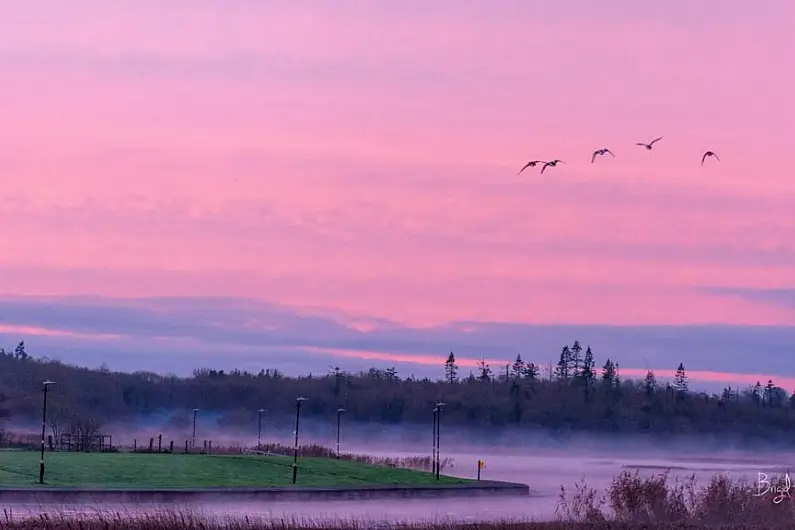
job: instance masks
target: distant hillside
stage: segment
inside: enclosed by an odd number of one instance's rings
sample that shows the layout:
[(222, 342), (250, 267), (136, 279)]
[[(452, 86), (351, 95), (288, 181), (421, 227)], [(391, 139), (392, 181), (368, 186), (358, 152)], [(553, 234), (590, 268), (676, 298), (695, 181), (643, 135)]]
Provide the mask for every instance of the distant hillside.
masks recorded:
[(485, 363), (473, 374), (460, 378), (453, 353), (439, 370), (440, 380), (402, 378), (393, 368), (354, 374), (337, 369), (328, 374), (289, 378), (274, 370), (264, 369), (258, 373), (196, 370), (192, 377), (184, 378), (141, 372), (131, 374), (88, 369), (30, 356), (21, 342), (13, 352), (0, 350), (0, 418), (40, 421), (43, 379), (55, 380), (48, 403), (48, 419), (52, 430), (95, 429), (109, 422), (131, 420), (160, 412), (170, 413), (172, 424), (186, 426), (194, 407), (217, 412), (219, 426), (250, 425), (255, 412), (266, 403), (270, 417), (293, 415), (296, 396), (309, 397), (303, 409), (307, 417), (331, 417), (339, 406), (346, 408), (346, 421), (391, 424), (430, 424), (431, 409), (438, 400), (444, 401), (445, 424), (487, 429), (544, 427), (553, 431), (596, 431), (616, 433), (705, 434), (729, 434), (765, 438), (790, 436), (795, 422), (795, 400), (771, 381), (740, 391), (727, 387), (720, 396), (689, 392), (684, 365), (670, 385), (659, 385), (651, 371), (643, 381), (621, 379), (619, 367), (607, 359), (598, 371), (590, 348), (583, 352), (578, 342), (562, 348), (556, 372), (542, 376), (533, 364), (526, 365), (519, 359), (499, 376)]

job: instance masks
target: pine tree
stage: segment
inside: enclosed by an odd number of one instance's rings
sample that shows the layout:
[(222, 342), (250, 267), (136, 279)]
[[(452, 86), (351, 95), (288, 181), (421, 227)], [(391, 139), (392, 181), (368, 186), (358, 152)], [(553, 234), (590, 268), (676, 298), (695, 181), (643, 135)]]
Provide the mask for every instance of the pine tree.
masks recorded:
[(29, 357), (26, 351), (25, 345), (24, 341), (20, 341), (16, 347), (15, 350), (14, 356), (19, 359), (24, 360), (28, 358)]
[(445, 378), (448, 383), (452, 385), (458, 382), (458, 365), (457, 367), (455, 356), (451, 351), (445, 363)]
[(569, 371), (572, 376), (577, 377), (580, 372), (581, 368), (582, 360), (582, 348), (578, 340), (575, 340), (570, 350), (570, 366)]
[(647, 396), (653, 395), (657, 388), (657, 382), (653, 371), (649, 369), (645, 377), (644, 381), (644, 385)]
[(517, 355), (516, 360), (512, 363), (511, 370), (511, 376), (515, 379), (519, 379), (523, 377), (525, 373), (525, 369), (526, 367), (524, 362), (521, 357), (521, 355)]
[(755, 405), (759, 406), (761, 403), (760, 397), (762, 389), (761, 385), (758, 380), (755, 385), (752, 387), (751, 394), (752, 399)]
[(683, 363), (680, 362), (675, 374), (674, 378), (674, 382), (673, 386), (679, 397), (682, 397), (686, 393), (688, 389), (688, 385), (687, 378), (685, 370)]
[(539, 371), (538, 366), (531, 362), (526, 364), (523, 373), (523, 377), (529, 380), (534, 381), (538, 379)]
[(774, 391), (775, 387), (772, 380), (768, 380), (764, 390), (764, 402), (768, 407), (772, 407), (773, 403)]
[(557, 379), (563, 381), (568, 381), (570, 376), (571, 352), (568, 346), (564, 346), (562, 349), (555, 373)]
[(483, 382), (487, 382), (491, 380), (493, 376), (490, 366), (486, 363), (484, 359), (480, 359), (482, 360), (478, 362), (478, 371), (479, 369), (478, 379)]
[(615, 387), (617, 375), (616, 368), (613, 362), (608, 358), (602, 370), (602, 384), (607, 388), (611, 388)]
[(579, 372), (577, 376), (583, 385), (586, 402), (588, 401), (596, 378), (594, 356), (589, 345), (582, 360)]

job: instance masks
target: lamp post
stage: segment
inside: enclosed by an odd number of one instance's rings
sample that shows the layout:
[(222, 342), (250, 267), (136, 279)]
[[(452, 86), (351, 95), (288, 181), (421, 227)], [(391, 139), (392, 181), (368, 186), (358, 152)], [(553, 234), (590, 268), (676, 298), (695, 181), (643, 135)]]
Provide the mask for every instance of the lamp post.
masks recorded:
[(438, 407), (434, 407), (432, 410), (432, 422), (433, 426), (432, 441), (433, 447), (431, 464), (432, 462), (432, 468), (431, 472), (435, 474), (436, 464), (436, 449), (437, 451), (436, 442), (436, 435), (437, 423)]
[(47, 395), (49, 385), (54, 384), (54, 381), (47, 380), (43, 382), (43, 398), (42, 421), (41, 455), (40, 458), (40, 468), (39, 472), (40, 478), (40, 484), (44, 484), (44, 475), (45, 471), (44, 456), (45, 446), (46, 424), (46, 417)]
[(261, 449), (261, 439), (262, 417), (262, 413), (265, 412), (265, 409), (258, 409), (258, 428), (257, 441), (258, 439), (257, 448), (259, 452)]
[(340, 455), (340, 432), (341, 416), (342, 412), (346, 412), (344, 408), (338, 408), (336, 411), (337, 418), (336, 433), (336, 458), (339, 459)]
[(296, 400), (296, 416), (295, 431), (294, 454), (293, 472), (292, 481), (293, 484), (296, 484), (297, 478), (297, 464), (298, 454), (299, 432), (301, 402), (309, 400), (308, 398), (302, 397), (298, 397)]
[(195, 446), (196, 436), (196, 426), (197, 412), (201, 410), (202, 409), (197, 408), (193, 408), (193, 421), (192, 442), (192, 446)]
[(437, 482), (440, 478), (440, 465), (441, 461), (440, 454), (440, 422), (442, 407), (446, 405), (446, 403), (438, 402), (436, 407), (438, 410), (436, 416), (436, 476)]

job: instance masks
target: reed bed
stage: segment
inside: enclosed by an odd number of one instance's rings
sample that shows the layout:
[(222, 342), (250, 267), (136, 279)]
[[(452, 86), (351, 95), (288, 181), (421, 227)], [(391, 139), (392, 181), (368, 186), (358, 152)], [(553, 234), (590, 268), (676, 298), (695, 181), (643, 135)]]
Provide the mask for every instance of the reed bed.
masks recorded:
[(792, 528), (792, 524), (772, 527), (765, 524), (747, 525), (739, 524), (715, 525), (681, 522), (658, 522), (641, 524), (622, 521), (604, 521), (582, 522), (556, 521), (542, 522), (511, 520), (463, 523), (452, 520), (417, 522), (400, 522), (388, 523), (364, 520), (344, 520), (261, 519), (246, 517), (207, 517), (188, 512), (158, 512), (152, 514), (129, 516), (122, 513), (102, 513), (83, 517), (41, 515), (37, 517), (17, 518), (8, 516), (0, 522), (0, 530), (567, 530), (627, 530), (641, 528), (652, 530), (721, 529), (777, 530), (781, 528)]

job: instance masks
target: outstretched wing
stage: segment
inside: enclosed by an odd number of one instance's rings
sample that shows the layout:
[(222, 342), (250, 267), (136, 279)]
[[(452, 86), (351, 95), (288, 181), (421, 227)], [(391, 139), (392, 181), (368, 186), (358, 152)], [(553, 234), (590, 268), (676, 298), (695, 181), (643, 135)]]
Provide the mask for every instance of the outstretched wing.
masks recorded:
[(648, 144), (651, 145), (652, 145), (662, 139), (664, 138), (662, 136), (653, 140)]
[(531, 161), (524, 165), (521, 169), (517, 174), (517, 176), (521, 174), (526, 168), (532, 166), (533, 164), (533, 162)]
[(712, 156), (718, 160), (720, 163), (720, 160), (718, 156), (713, 151), (713, 155)]
[(592, 161), (590, 162), (594, 163), (595, 159), (595, 158), (599, 152), (598, 150), (596, 151), (594, 151), (592, 155)]
[(548, 162), (543, 165), (541, 171), (541, 173), (542, 175), (547, 166), (551, 165)]
[(611, 154), (611, 156), (615, 157), (615, 156), (611, 150), (607, 149), (606, 148), (605, 152)]
[(709, 154), (709, 151), (708, 151), (704, 153), (702, 157), (701, 165), (703, 165), (706, 158)]
[(647, 147), (645, 146), (649, 145), (641, 142), (636, 142), (637, 147), (638, 146), (642, 146)]

